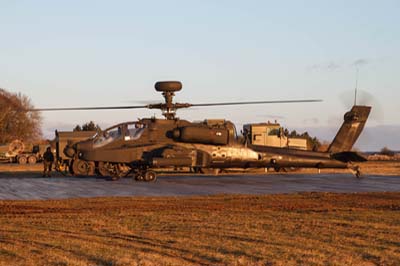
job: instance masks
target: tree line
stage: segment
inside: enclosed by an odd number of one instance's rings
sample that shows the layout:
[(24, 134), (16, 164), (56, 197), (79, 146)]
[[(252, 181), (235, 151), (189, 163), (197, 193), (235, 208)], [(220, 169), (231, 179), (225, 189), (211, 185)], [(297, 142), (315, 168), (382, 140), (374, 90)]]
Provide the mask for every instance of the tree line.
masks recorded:
[(94, 131), (99, 132), (101, 131), (101, 127), (97, 124), (94, 123), (96, 122), (91, 121), (86, 123), (85, 123), (81, 125), (76, 125), (73, 130), (74, 132), (85, 131)]

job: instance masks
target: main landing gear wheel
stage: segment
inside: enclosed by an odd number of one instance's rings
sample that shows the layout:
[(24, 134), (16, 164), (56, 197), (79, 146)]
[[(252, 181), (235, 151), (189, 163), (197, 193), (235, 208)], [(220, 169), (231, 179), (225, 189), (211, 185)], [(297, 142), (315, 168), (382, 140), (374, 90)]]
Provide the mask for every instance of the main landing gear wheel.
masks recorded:
[(144, 181), (149, 182), (154, 182), (156, 180), (157, 176), (155, 172), (151, 170), (147, 171), (146, 171), (144, 175)]
[(95, 166), (94, 162), (90, 162), (78, 159), (77, 159), (72, 162), (72, 170), (74, 175), (77, 176), (89, 176), (94, 175)]
[(140, 170), (142, 171), (137, 171), (135, 174), (135, 180), (137, 181), (154, 182), (156, 181), (157, 177), (157, 175), (155, 171), (151, 170)]

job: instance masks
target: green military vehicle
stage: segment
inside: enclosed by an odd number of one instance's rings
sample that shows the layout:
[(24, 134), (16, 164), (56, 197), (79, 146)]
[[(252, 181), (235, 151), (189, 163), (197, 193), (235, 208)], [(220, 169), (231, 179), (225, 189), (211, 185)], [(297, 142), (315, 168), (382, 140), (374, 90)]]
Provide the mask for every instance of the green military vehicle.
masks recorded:
[(248, 139), (252, 145), (266, 146), (273, 147), (286, 148), (302, 150), (307, 150), (307, 139), (303, 138), (299, 138), (291, 137), (286, 136), (283, 129), (279, 123), (271, 123), (270, 122), (266, 123), (248, 124), (243, 126), (243, 132), (247, 135)]
[(21, 140), (16, 139), (10, 143), (2, 145), (0, 145), (0, 161), (5, 163), (34, 164), (42, 160), (42, 155), (46, 148), (47, 144), (43, 144), (25, 143)]

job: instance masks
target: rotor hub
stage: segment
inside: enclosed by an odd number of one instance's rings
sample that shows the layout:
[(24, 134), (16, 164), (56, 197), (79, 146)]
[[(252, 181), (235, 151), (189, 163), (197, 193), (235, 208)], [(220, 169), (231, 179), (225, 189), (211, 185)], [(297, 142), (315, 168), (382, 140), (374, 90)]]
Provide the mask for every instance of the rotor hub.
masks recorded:
[(179, 81), (160, 81), (155, 83), (155, 87), (156, 91), (161, 92), (164, 97), (165, 103), (156, 104), (152, 104), (148, 105), (148, 108), (153, 109), (159, 109), (162, 111), (162, 115), (168, 120), (172, 120), (176, 118), (176, 111), (177, 109), (190, 107), (192, 105), (185, 103), (174, 103), (172, 98), (176, 95), (174, 92), (182, 90), (182, 83)]

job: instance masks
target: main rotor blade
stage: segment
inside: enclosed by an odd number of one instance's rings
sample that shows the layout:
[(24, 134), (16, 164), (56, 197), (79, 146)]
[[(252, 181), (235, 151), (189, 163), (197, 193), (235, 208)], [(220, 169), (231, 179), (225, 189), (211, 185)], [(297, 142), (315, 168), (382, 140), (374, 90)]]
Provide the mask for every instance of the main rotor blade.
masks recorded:
[(191, 104), (191, 106), (216, 106), (235, 105), (242, 105), (261, 104), (271, 104), (290, 103), (296, 103), (315, 102), (322, 102), (322, 100), (318, 99), (309, 99), (305, 100), (284, 100), (264, 101), (255, 101), (235, 102), (231, 102), (211, 103), (205, 103), (195, 104)]
[(143, 105), (145, 106), (113, 106), (93, 107), (77, 107), (57, 108), (42, 108), (32, 109), (28, 109), (28, 111), (71, 111), (90, 110), (99, 110), (126, 109), (133, 109), (148, 108), (148, 105)]
[[(54, 108), (41, 108), (29, 109), (26, 111), (77, 111), (100, 110), (106, 110), (139, 109), (154, 109), (153, 105), (149, 105), (131, 106), (108, 106), (86, 107), (76, 107)], [(264, 101), (257, 101), (235, 102), (231, 102), (211, 103), (189, 104), (184, 104), (188, 107), (194, 106), (195, 107), (216, 106), (239, 105), (263, 104), (270, 104), (289, 103), (293, 103), (316, 102), (322, 102), (322, 100), (317, 99), (317, 100), (314, 99), (310, 100), (286, 100)], [(175, 107), (178, 108), (183, 108), (181, 107)]]

